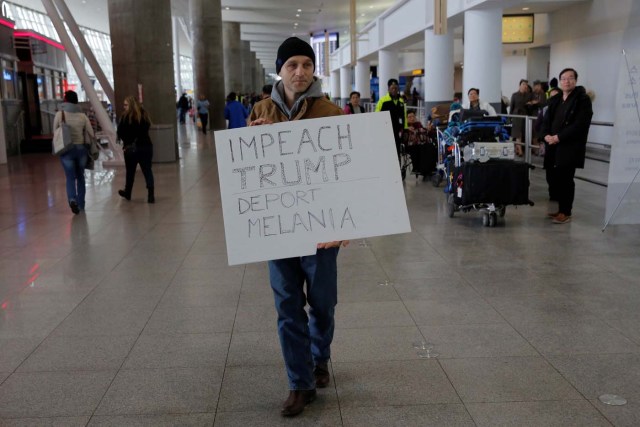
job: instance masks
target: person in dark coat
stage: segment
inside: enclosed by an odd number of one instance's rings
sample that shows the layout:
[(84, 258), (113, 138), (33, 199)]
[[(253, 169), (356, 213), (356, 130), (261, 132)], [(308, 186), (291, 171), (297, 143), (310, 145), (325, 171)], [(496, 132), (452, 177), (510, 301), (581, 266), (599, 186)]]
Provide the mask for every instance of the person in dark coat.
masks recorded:
[(545, 168), (552, 168), (552, 193), (558, 196), (558, 212), (548, 214), (556, 224), (564, 224), (571, 221), (572, 209), (575, 193), (575, 186), (574, 177), (576, 168), (584, 168), (587, 140), (593, 112), (591, 100), (582, 86), (577, 86), (578, 72), (571, 68), (565, 68), (559, 75), (562, 93), (548, 99), (548, 108), (543, 120), (542, 136), (547, 145), (545, 153)]
[(177, 107), (179, 115), (179, 123), (181, 124), (185, 124), (186, 120), (186, 115), (190, 108), (189, 101), (187, 97), (186, 93), (183, 93), (177, 103)]
[(153, 146), (149, 134), (151, 121), (147, 113), (138, 101), (134, 96), (127, 96), (124, 102), (124, 112), (118, 125), (117, 132), (118, 138), (122, 141), (125, 161), (126, 175), (125, 189), (117, 191), (119, 195), (127, 200), (130, 200), (137, 166), (139, 164), (145, 179), (148, 192), (147, 203), (155, 203), (154, 186), (154, 177), (151, 169), (153, 153)]
[[(518, 91), (513, 93), (510, 102), (510, 115), (528, 115), (527, 104), (532, 100), (532, 94), (529, 90), (528, 80), (521, 78)], [(521, 118), (512, 118), (512, 128), (511, 135), (512, 139), (518, 142), (522, 142), (525, 141), (524, 131), (525, 129), (525, 119)], [(520, 156), (523, 155), (523, 149), (521, 145), (517, 144), (515, 147), (516, 154)]]

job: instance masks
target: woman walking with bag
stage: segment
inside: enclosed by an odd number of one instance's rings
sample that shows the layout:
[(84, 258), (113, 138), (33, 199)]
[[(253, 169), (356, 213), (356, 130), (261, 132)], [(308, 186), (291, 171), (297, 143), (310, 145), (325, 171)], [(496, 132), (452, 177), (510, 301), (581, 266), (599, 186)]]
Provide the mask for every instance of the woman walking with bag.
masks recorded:
[(92, 139), (94, 135), (93, 129), (89, 120), (78, 105), (78, 97), (76, 92), (72, 91), (67, 91), (64, 95), (64, 101), (55, 116), (53, 126), (54, 130), (60, 128), (63, 122), (69, 127), (72, 141), (72, 147), (60, 155), (61, 162), (65, 172), (66, 180), (66, 192), (69, 205), (73, 213), (77, 214), (85, 208), (85, 195), (86, 191), (85, 184), (84, 170), (88, 160), (88, 149), (85, 143), (85, 131)]
[(153, 153), (153, 147), (152, 142), (149, 136), (149, 130), (151, 121), (147, 113), (134, 96), (127, 96), (124, 102), (124, 112), (118, 125), (117, 133), (118, 138), (122, 140), (125, 160), (126, 174), (125, 189), (117, 191), (119, 195), (127, 200), (130, 200), (135, 177), (136, 168), (139, 163), (145, 179), (148, 192), (148, 203), (155, 203), (154, 188), (154, 178), (151, 168)]

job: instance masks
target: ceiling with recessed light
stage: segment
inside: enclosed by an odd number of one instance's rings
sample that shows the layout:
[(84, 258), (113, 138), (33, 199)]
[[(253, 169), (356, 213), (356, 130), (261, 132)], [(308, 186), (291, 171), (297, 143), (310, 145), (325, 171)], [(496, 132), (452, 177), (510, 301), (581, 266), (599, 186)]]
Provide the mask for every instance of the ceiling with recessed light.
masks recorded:
[[(308, 38), (310, 34), (322, 34), (326, 28), (330, 32), (338, 32), (341, 40), (349, 39), (350, 7), (350, 0), (323, 0), (319, 1), (301, 0), (222, 0), (222, 13), (223, 21), (241, 22), (241, 38), (251, 42), (251, 49), (267, 68), (274, 68), (275, 58), (277, 48), (284, 39), (293, 35), (303, 38)], [(398, 0), (356, 0), (356, 26), (359, 30), (394, 4)], [(183, 10), (188, 15), (188, 0), (173, 0), (175, 10)]]
[[(239, 22), (241, 26), (241, 39), (251, 42), (251, 47), (267, 70), (274, 68), (275, 56), (278, 45), (286, 38), (294, 35), (304, 38), (311, 34), (322, 34), (325, 29), (331, 32), (338, 32), (341, 40), (349, 40), (350, 4), (348, 0), (221, 0), (223, 21)], [(109, 33), (107, 0), (66, 0), (67, 5), (80, 25)], [(547, 0), (489, 0), (479, 7), (504, 7), (504, 14), (529, 13), (547, 13), (582, 0), (565, 0), (561, 1)], [(356, 30), (358, 31), (399, 0), (356, 0)], [(190, 18), (189, 13), (189, 0), (171, 0), (174, 16), (181, 17), (188, 31)], [(41, 0), (17, 0), (21, 5), (44, 12)], [(189, 55), (190, 47), (187, 36), (181, 35), (181, 54)], [(424, 49), (424, 42), (404, 47), (406, 51)]]

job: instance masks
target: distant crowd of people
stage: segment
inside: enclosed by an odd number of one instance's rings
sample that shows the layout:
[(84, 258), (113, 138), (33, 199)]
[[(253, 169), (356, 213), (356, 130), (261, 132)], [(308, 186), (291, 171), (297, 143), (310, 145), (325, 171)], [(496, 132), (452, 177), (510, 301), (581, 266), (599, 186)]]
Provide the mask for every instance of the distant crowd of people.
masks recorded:
[[(271, 84), (263, 85), (260, 95), (254, 92), (243, 94), (237, 93), (233, 91), (226, 95), (226, 103), (224, 111), (224, 117), (227, 122), (227, 128), (231, 129), (246, 126), (246, 121), (254, 105), (259, 101), (270, 97), (273, 87)], [(187, 116), (206, 134), (209, 120), (209, 113), (210, 101), (202, 94), (200, 95), (198, 101), (194, 103), (193, 98), (184, 92), (177, 101), (176, 106), (179, 124), (186, 124)]]

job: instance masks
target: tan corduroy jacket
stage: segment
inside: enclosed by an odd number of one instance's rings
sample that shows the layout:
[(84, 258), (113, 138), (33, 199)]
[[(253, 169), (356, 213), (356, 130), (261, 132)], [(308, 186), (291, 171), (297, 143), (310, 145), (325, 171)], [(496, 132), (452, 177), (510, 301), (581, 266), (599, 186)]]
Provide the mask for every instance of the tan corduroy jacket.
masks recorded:
[[(342, 110), (339, 107), (323, 97), (317, 98), (306, 98), (303, 103), (299, 111), (292, 120), (297, 120), (319, 118), (324, 117), (335, 116), (343, 114)], [(277, 106), (273, 100), (269, 98), (256, 103), (250, 115), (249, 122), (261, 118), (265, 118), (275, 123), (285, 122), (289, 121), (288, 117)]]

